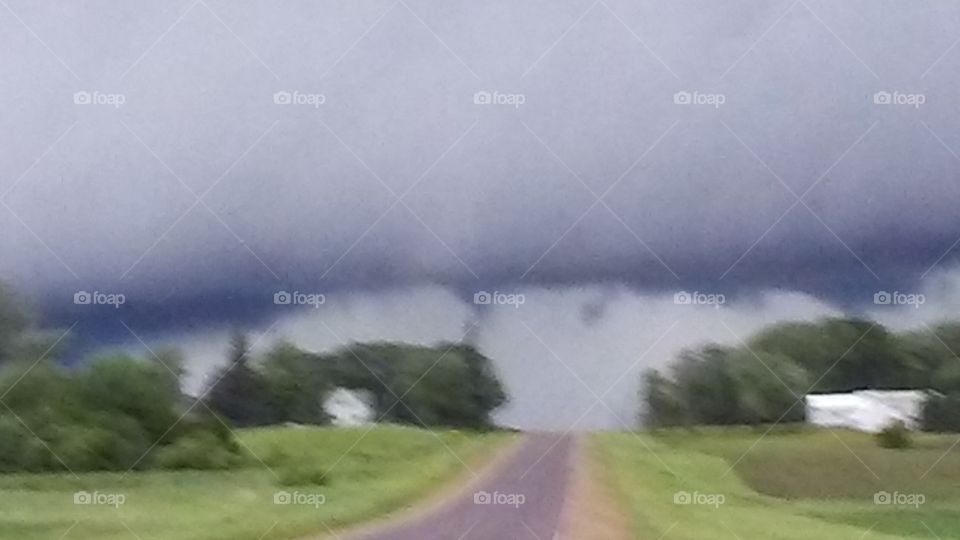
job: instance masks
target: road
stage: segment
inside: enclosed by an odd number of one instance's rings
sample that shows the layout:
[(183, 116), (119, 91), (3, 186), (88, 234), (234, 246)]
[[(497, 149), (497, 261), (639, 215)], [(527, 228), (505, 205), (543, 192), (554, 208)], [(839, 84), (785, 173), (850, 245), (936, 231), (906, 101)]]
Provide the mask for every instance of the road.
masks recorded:
[(571, 475), (573, 439), (571, 435), (547, 434), (527, 434), (517, 450), (504, 463), (489, 471), (450, 501), (423, 515), (353, 537), (348, 540), (552, 540), (558, 536), (561, 514)]

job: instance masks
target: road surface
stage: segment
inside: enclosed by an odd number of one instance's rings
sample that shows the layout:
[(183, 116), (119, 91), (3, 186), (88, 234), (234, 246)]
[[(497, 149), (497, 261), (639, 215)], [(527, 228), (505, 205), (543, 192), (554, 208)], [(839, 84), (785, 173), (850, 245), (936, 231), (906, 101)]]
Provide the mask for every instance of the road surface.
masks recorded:
[(571, 475), (573, 438), (569, 435), (549, 434), (527, 434), (516, 451), (494, 470), (485, 473), (465, 491), (458, 492), (452, 500), (421, 516), (350, 537), (349, 540), (552, 540), (558, 537), (562, 510)]

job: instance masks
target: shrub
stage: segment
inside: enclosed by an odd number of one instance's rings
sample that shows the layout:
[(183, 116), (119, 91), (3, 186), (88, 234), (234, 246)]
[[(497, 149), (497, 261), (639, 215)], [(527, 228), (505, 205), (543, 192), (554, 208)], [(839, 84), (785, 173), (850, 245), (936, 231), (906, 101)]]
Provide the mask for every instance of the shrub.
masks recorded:
[(132, 419), (124, 417), (117, 417), (112, 425), (97, 425), (69, 424), (59, 428), (56, 438), (49, 443), (56, 454), (71, 470), (83, 471), (88, 470), (125, 470), (135, 465), (151, 443), (147, 441), (140, 426)]
[(81, 401), (80, 405), (89, 411), (95, 411), (101, 416), (126, 416), (136, 421), (153, 442), (163, 435), (177, 420), (178, 416), (175, 408), (179, 393), (175, 376), (157, 362), (143, 361), (126, 355), (115, 355), (92, 359), (73, 375), (72, 383)]
[(884, 428), (874, 436), (879, 447), (892, 449), (901, 449), (911, 447), (912, 441), (910, 431), (903, 421), (898, 420), (893, 422)]
[(180, 438), (172, 443), (154, 451), (151, 462), (161, 469), (226, 469), (237, 464), (240, 460), (238, 453), (234, 452), (212, 433), (197, 432)]
[(40, 440), (32, 435), (19, 421), (8, 415), (0, 416), (0, 472), (36, 472), (49, 469), (58, 464)]
[[(190, 413), (179, 421), (182, 400), (175, 375), (156, 362), (120, 355), (95, 358), (77, 370), (68, 370), (55, 363), (40, 362), (36, 365), (17, 363), (0, 367), (0, 388), (5, 392), (4, 403), (15, 413), (0, 409), (0, 472), (124, 470), (135, 466), (140, 469), (158, 465), (169, 468), (227, 468), (239, 460), (240, 452), (229, 428), (211, 414)], [(155, 444), (154, 455), (140, 459)]]

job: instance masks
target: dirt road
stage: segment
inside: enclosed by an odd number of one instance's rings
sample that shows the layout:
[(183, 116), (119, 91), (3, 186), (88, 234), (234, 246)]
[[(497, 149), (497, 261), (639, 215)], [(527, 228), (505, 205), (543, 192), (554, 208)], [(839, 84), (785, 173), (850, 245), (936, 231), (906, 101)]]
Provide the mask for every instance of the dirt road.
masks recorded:
[(553, 540), (560, 537), (561, 516), (571, 476), (573, 437), (554, 434), (528, 434), (514, 453), (502, 464), (484, 475), (482, 479), (450, 501), (423, 515), (394, 525), (387, 525), (377, 530), (347, 537), (350, 540)]

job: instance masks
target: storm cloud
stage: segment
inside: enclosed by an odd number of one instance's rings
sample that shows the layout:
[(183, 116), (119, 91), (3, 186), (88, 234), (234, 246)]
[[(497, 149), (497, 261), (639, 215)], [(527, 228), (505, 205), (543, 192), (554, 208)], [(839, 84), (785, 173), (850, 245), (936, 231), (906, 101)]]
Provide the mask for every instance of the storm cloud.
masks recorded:
[[(291, 2), (199, 0), (53, 3), (7, 0), (0, 9), (0, 149), (0, 277), (60, 326), (73, 325), (91, 343), (130, 340), (129, 327), (152, 337), (206, 335), (234, 325), (263, 328), (286, 314), (271, 300), (278, 291), (304, 291), (341, 299), (369, 295), (371, 305), (390, 305), (398, 291), (443, 291), (436, 312), (393, 310), (408, 329), (368, 318), (371, 338), (458, 339), (456, 330), (475, 322), (469, 299), (479, 291), (540, 291), (545, 299), (525, 311), (556, 310), (570, 340), (553, 346), (582, 352), (631, 325), (664, 321), (650, 298), (668, 299), (681, 289), (757, 299), (772, 291), (811, 301), (769, 312), (776, 319), (866, 306), (878, 291), (917, 291), (956, 263), (960, 155), (958, 82), (960, 5), (945, 2), (709, 1), (428, 2), (420, 0), (353, 2)], [(476, 337), (488, 352), (514, 357), (530, 331), (548, 336), (558, 327), (539, 327), (537, 316), (518, 325), (509, 310), (482, 320)], [(81, 291), (125, 295), (120, 308), (77, 305), (72, 297)]]
[[(441, 8), (425, 2), (314, 3), (206, 2), (54, 4), (12, 1), (0, 14), (4, 45), (2, 201), (2, 275), (35, 294), (84, 288), (123, 289), (130, 297), (167, 298), (230, 288), (307, 284), (352, 288), (428, 280), (469, 285), (488, 281), (561, 282), (612, 279), (661, 287), (700, 281), (824, 287), (831, 272), (866, 281), (915, 279), (940, 259), (956, 239), (958, 118), (956, 29), (960, 7), (943, 3), (814, 2), (656, 3), (601, 2), (448, 4)], [(900, 97), (903, 103), (875, 104), (878, 91)], [(475, 103), (476, 92), (490, 92), (491, 104)], [(75, 93), (88, 93), (91, 103), (75, 103)]]

